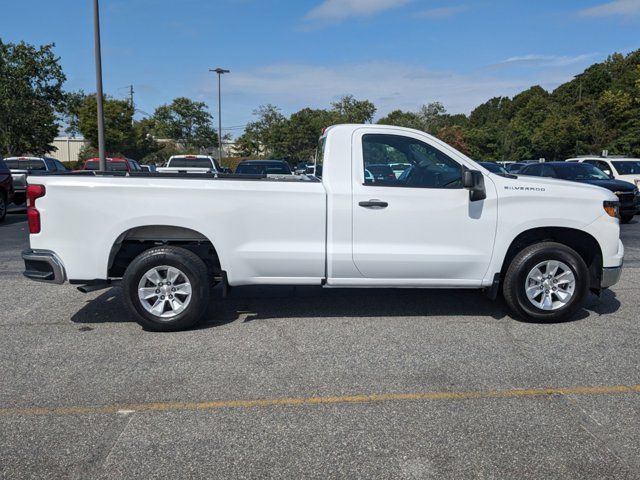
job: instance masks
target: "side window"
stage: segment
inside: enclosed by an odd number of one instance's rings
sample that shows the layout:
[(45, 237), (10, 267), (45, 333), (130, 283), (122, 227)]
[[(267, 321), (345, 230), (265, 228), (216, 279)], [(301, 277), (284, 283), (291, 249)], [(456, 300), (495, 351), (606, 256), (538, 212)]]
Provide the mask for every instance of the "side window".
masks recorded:
[(462, 188), (462, 166), (434, 147), (416, 139), (399, 135), (383, 134), (365, 134), (362, 139), (363, 160), (364, 168), (364, 185), (422, 188)]
[(46, 158), (48, 159), (44, 159), (46, 165), (47, 171), (53, 172), (57, 171), (57, 168), (53, 160)]
[(611, 167), (608, 163), (603, 161), (599, 161), (596, 166), (601, 170), (608, 175), (612, 175), (612, 171)]
[(541, 164), (537, 164), (535, 165), (531, 165), (527, 167), (523, 173), (523, 175), (538, 176), (542, 176), (542, 166)]
[(543, 164), (542, 167), (542, 176), (545, 177), (550, 177), (552, 178), (556, 176), (554, 168), (548, 165)]
[(56, 160), (54, 160), (54, 163), (56, 167), (57, 171), (61, 171), (61, 172), (65, 171), (69, 171), (68, 170), (60, 161)]

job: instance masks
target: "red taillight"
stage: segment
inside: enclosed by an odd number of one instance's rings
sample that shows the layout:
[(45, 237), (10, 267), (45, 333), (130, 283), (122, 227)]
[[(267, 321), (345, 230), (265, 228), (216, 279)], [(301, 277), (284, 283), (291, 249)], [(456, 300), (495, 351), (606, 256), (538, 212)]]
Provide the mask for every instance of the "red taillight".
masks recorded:
[(28, 185), (26, 193), (27, 199), (27, 216), (30, 234), (36, 234), (40, 233), (41, 229), (40, 215), (35, 206), (36, 199), (43, 197), (47, 191), (43, 185)]

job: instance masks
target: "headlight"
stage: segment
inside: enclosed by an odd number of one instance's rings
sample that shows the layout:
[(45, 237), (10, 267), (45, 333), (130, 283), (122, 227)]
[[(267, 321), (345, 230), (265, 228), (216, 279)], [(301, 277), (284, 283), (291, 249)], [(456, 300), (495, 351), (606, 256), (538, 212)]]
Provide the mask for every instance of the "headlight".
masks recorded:
[(620, 216), (620, 206), (619, 202), (615, 201), (604, 201), (603, 203), (603, 207), (607, 214), (612, 217), (619, 218)]

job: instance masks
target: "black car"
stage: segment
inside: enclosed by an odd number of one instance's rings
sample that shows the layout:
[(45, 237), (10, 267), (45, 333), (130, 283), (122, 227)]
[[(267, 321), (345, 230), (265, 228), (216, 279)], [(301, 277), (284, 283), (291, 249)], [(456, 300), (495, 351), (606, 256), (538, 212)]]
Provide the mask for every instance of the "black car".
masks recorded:
[(291, 175), (292, 172), (288, 162), (281, 160), (244, 160), (236, 168), (235, 174), (240, 175)]
[(500, 175), (508, 175), (509, 173), (504, 167), (499, 164), (495, 162), (478, 162), (479, 164), (480, 165), (492, 173)]
[(599, 169), (590, 164), (569, 162), (549, 162), (547, 163), (531, 164), (520, 170), (519, 174), (535, 176), (555, 178), (585, 183), (602, 187), (614, 192), (617, 196), (620, 202), (620, 213), (622, 223), (629, 223), (638, 212), (640, 207), (640, 196), (637, 187), (631, 183), (619, 180), (613, 179)]
[(0, 222), (4, 221), (7, 211), (7, 204), (12, 201), (14, 190), (13, 182), (11, 172), (7, 165), (4, 162), (0, 155)]
[(519, 173), (521, 172), (523, 168), (530, 164), (535, 164), (539, 163), (539, 160), (523, 160), (518, 162), (512, 163), (510, 163), (505, 167), (508, 173), (514, 174)]

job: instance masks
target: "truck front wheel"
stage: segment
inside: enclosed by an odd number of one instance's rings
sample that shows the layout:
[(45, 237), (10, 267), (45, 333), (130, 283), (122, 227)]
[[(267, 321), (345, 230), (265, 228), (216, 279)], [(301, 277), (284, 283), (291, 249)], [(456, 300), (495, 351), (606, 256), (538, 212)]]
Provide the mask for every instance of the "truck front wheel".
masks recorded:
[(191, 251), (178, 247), (164, 246), (147, 250), (134, 259), (128, 267), (123, 278), (123, 287), (126, 304), (138, 323), (148, 330), (157, 331), (177, 331), (192, 327), (202, 318), (209, 302), (210, 290), (208, 282), (208, 271), (204, 262)]
[(584, 260), (572, 249), (562, 244), (551, 242), (544, 242), (527, 247), (518, 253), (512, 261), (505, 276), (503, 288), (504, 297), (510, 309), (520, 317), (527, 320), (550, 322), (564, 321), (570, 318), (582, 307), (589, 292), (589, 272)]

